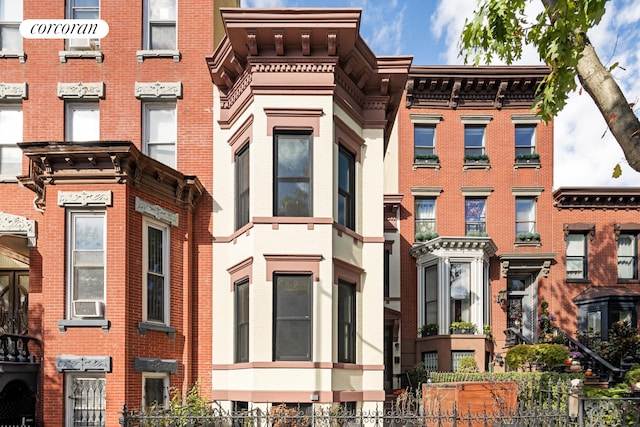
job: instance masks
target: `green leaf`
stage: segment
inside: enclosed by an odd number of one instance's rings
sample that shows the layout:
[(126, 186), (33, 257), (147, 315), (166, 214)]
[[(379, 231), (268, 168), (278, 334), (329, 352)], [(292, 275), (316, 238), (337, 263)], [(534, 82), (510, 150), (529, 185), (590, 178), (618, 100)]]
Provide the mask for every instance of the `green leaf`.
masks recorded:
[(620, 165), (621, 164), (616, 164), (616, 165), (614, 168), (612, 175), (613, 178), (618, 178), (622, 175), (622, 171)]

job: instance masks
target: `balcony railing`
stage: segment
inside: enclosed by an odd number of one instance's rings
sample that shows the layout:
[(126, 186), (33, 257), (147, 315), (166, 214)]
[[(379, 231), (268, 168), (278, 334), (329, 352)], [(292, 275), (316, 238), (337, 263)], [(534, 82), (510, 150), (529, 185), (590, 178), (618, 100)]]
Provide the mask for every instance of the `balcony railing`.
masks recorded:
[(37, 363), (36, 357), (29, 352), (29, 342), (39, 344), (39, 340), (37, 338), (29, 336), (4, 333), (0, 333), (0, 363), (5, 362), (33, 363)]

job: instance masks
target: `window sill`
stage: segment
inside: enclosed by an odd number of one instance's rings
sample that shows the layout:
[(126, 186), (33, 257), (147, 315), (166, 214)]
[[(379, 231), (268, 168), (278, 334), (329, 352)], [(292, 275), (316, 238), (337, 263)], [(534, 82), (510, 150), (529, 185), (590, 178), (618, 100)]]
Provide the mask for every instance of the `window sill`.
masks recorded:
[(442, 167), (441, 166), (439, 162), (414, 162), (412, 169), (415, 170), (424, 168), (429, 169), (433, 169), (438, 170)]
[(173, 58), (173, 62), (180, 62), (181, 58), (181, 54), (179, 50), (137, 50), (136, 54), (138, 62), (141, 63), (146, 59), (153, 58)]
[(60, 332), (66, 332), (67, 328), (84, 327), (101, 327), (104, 332), (109, 332), (110, 326), (110, 321), (106, 319), (84, 320), (86, 319), (68, 319), (64, 320), (58, 320), (58, 327)]
[(565, 279), (566, 283), (590, 283), (592, 282), (588, 279), (571, 279), (567, 278)]
[(482, 169), (489, 170), (491, 167), (487, 160), (483, 162), (481, 161), (477, 161), (472, 162), (466, 161), (463, 166), (463, 171), (465, 171), (469, 169)]
[(0, 183), (14, 183), (14, 184), (18, 182), (17, 178), (14, 176), (0, 176)]
[(171, 326), (147, 322), (138, 322), (138, 331), (140, 335), (145, 335), (147, 331), (156, 331), (163, 332), (167, 334), (169, 338), (175, 338), (176, 328)]
[(526, 247), (527, 246), (536, 247), (540, 247), (541, 245), (541, 241), (539, 240), (526, 240), (524, 241), (522, 240), (518, 240), (514, 242), (514, 246)]
[(23, 51), (0, 51), (0, 58), (18, 58), (20, 62), (21, 63), (25, 63), (27, 57), (25, 52)]
[(516, 170), (520, 168), (531, 168), (540, 169), (541, 167), (541, 163), (537, 161), (535, 162), (528, 162), (530, 163), (524, 162), (518, 162), (514, 163), (514, 169)]
[(104, 56), (101, 51), (91, 50), (64, 50), (59, 52), (60, 63), (66, 63), (68, 59), (73, 58), (84, 58), (95, 59), (97, 63), (102, 63)]

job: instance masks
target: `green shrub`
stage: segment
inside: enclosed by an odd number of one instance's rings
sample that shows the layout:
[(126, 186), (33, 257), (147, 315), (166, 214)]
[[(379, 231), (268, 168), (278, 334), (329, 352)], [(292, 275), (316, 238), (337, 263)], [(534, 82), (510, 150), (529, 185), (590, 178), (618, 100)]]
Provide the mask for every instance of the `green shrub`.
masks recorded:
[(477, 372), (478, 370), (477, 362), (474, 356), (464, 356), (459, 360), (458, 365), (456, 372)]
[(520, 369), (524, 367), (525, 363), (531, 363), (534, 359), (533, 346), (525, 344), (518, 344), (507, 351), (505, 358), (505, 362), (509, 368), (514, 369)]
[(568, 360), (570, 353), (568, 349), (561, 344), (537, 344), (533, 346), (533, 352), (534, 360), (542, 364), (548, 368), (552, 368), (553, 366), (561, 364)]

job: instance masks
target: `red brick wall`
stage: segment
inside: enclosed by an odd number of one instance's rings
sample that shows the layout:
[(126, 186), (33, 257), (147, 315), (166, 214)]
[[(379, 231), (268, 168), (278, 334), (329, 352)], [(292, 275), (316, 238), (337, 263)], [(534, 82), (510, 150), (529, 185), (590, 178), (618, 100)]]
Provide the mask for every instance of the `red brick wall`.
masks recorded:
[[(63, 353), (81, 355), (112, 355), (113, 372), (107, 375), (108, 425), (117, 425), (118, 413), (126, 399), (129, 404), (139, 405), (141, 393), (141, 375), (133, 372), (133, 356), (163, 357), (180, 360), (179, 374), (171, 376), (172, 385), (185, 390), (199, 378), (203, 391), (211, 390), (211, 317), (209, 312), (211, 293), (211, 225), (212, 199), (209, 192), (212, 182), (212, 128), (213, 88), (204, 57), (213, 53), (213, 1), (194, 2), (178, 1), (178, 45), (182, 61), (175, 63), (172, 58), (150, 58), (139, 64), (135, 51), (142, 48), (142, 2), (112, 1), (102, 2), (101, 16), (110, 26), (109, 35), (100, 41), (105, 60), (101, 63), (89, 58), (73, 59), (61, 64), (58, 52), (64, 49), (64, 40), (24, 39), (27, 61), (22, 64), (16, 59), (1, 59), (0, 64), (0, 80), (6, 83), (28, 83), (28, 99), (23, 101), (24, 141), (62, 141), (64, 137), (64, 101), (57, 97), (57, 82), (105, 82), (105, 98), (100, 100), (100, 137), (104, 140), (132, 140), (139, 148), (141, 143), (141, 101), (134, 96), (135, 82), (182, 82), (183, 97), (177, 101), (178, 131), (178, 169), (185, 174), (197, 175), (206, 189), (192, 220), (182, 211), (180, 226), (172, 229), (172, 279), (176, 292), (172, 292), (172, 322), (179, 330), (174, 340), (168, 339), (166, 334), (150, 331), (144, 337), (138, 334), (137, 323), (140, 319), (141, 276), (140, 215), (131, 211), (135, 194), (123, 185), (108, 186), (114, 191), (114, 205), (108, 209), (108, 317), (112, 325), (108, 334), (96, 328), (71, 328), (65, 333), (58, 332), (57, 321), (64, 318), (65, 288), (64, 209), (56, 205), (56, 191), (104, 190), (106, 185), (48, 186), (46, 213), (36, 212), (32, 203), (35, 194), (15, 184), (0, 183), (0, 211), (35, 219), (38, 227), (38, 247), (31, 251), (30, 280), (30, 316), (32, 333), (44, 339), (44, 358), (40, 383), (38, 416), (48, 425), (62, 425), (64, 411), (62, 375), (55, 371), (55, 356)], [(65, 0), (24, 2), (24, 19), (42, 18), (61, 19), (65, 17)], [(22, 170), (27, 173), (26, 159)]]
[[(487, 232), (498, 247), (497, 256), (503, 253), (552, 252), (553, 233), (551, 218), (552, 208), (553, 138), (552, 125), (539, 124), (536, 130), (536, 150), (540, 155), (541, 169), (523, 168), (514, 169), (515, 149), (512, 114), (531, 113), (525, 109), (443, 110), (413, 108), (409, 109), (401, 107), (398, 118), (399, 140), (399, 192), (404, 195), (400, 209), (401, 253), (402, 370), (411, 368), (421, 356), (415, 354), (415, 338), (417, 334), (417, 317), (416, 260), (408, 253), (414, 242), (414, 198), (411, 193), (411, 186), (441, 187), (442, 191), (436, 202), (436, 226), (439, 236), (465, 236), (464, 196), (461, 187), (492, 187), (493, 191), (487, 198)], [(537, 202), (537, 231), (542, 235), (540, 248), (515, 246), (515, 199), (511, 187), (545, 187)], [(441, 169), (421, 168), (414, 170), (413, 129), (410, 114), (442, 114), (442, 120), (436, 127), (435, 145)], [(464, 171), (464, 126), (459, 116), (468, 114), (491, 114), (493, 118), (486, 127), (485, 144), (490, 163), (490, 169), (471, 169)], [(495, 256), (490, 265), (491, 295), (490, 299), (493, 328), (497, 349), (501, 349), (504, 343), (503, 330), (506, 324), (506, 314), (500, 305), (494, 302), (498, 291), (506, 288), (506, 279), (501, 277), (499, 260)], [(545, 289), (548, 280), (543, 278), (538, 281), (539, 288)]]

